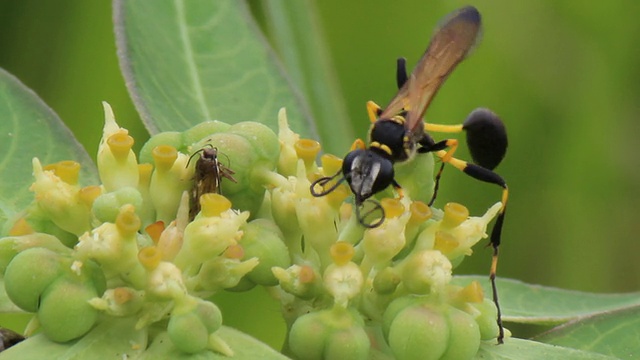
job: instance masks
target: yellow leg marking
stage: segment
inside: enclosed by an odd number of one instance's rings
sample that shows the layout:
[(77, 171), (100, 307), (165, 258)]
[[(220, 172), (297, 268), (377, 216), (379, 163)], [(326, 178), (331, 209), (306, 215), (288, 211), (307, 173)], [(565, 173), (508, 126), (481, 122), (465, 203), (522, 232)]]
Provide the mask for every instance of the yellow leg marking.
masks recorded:
[(501, 201), (502, 203), (501, 213), (502, 211), (503, 213), (506, 206), (508, 199), (508, 189), (504, 189), (503, 192)]
[(356, 139), (352, 145), (350, 149), (350, 151), (352, 151), (358, 149), (364, 149), (367, 147), (362, 139)]
[(448, 152), (444, 150), (440, 150), (440, 151), (435, 152), (435, 155), (439, 157), (442, 161), (448, 163), (453, 166), (462, 171), (464, 171), (465, 167), (467, 166), (467, 162), (450, 156), (447, 159), (447, 156)]
[(424, 130), (429, 132), (450, 133), (458, 133), (463, 131), (463, 125), (445, 125), (437, 124), (425, 123)]
[(403, 198), (404, 196), (404, 192), (402, 188), (397, 188), (395, 189), (398, 195), (398, 200), (404, 199)]
[(376, 103), (372, 101), (368, 101), (366, 105), (367, 106), (367, 110), (370, 121), (373, 123), (378, 120), (378, 114), (381, 109)]
[(445, 152), (444, 156), (440, 156), (441, 160), (446, 163), (450, 162), (450, 161), (453, 157), (453, 156), (457, 149), (458, 145), (458, 140), (456, 139), (448, 139), (446, 144), (449, 148), (449, 150)]

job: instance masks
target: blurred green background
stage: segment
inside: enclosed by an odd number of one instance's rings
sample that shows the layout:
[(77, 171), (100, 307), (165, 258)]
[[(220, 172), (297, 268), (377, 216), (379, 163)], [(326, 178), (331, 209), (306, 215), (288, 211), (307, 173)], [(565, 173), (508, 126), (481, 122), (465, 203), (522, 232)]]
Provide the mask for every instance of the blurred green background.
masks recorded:
[[(474, 107), (489, 107), (499, 114), (507, 124), (510, 141), (509, 153), (498, 171), (507, 181), (511, 190), (498, 275), (528, 282), (579, 290), (610, 292), (640, 290), (640, 157), (640, 24), (637, 20), (640, 4), (634, 0), (605, 2), (569, 0), (510, 1), (506, 0), (429, 0), (367, 1), (317, 0), (318, 17), (323, 27), (350, 117), (357, 126), (356, 133), (364, 137), (369, 126), (364, 103), (370, 99), (385, 105), (395, 93), (395, 58), (405, 56), (412, 68), (426, 47), (433, 29), (442, 16), (467, 3), (477, 6), (484, 17), (484, 38), (472, 56), (459, 66), (444, 85), (427, 113), (427, 121), (451, 124), (461, 122)], [(109, 0), (0, 0), (0, 66), (17, 76), (59, 114), (93, 156), (101, 134), (103, 99), (111, 104), (121, 125), (131, 130), (139, 148), (147, 136), (130, 101), (119, 70), (113, 34), (111, 4)], [(466, 205), (477, 215), (500, 198), (499, 188), (474, 181), (449, 167), (445, 172), (438, 204), (453, 200)], [(491, 249), (478, 246), (475, 255), (462, 265), (463, 273), (488, 273)], [(457, 156), (468, 159), (465, 148)]]

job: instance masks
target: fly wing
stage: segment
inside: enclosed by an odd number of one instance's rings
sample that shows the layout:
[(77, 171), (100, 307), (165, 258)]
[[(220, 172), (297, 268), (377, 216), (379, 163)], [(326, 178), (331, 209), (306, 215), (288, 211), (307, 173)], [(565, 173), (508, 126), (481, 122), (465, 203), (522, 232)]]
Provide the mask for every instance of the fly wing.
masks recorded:
[(481, 19), (478, 10), (471, 6), (467, 6), (449, 15), (435, 32), (427, 49), (408, 80), (399, 91), (382, 113), (379, 118), (390, 118), (404, 110), (407, 111), (405, 124), (405, 128), (411, 132), (422, 128), (422, 118), (431, 101), (446, 78), (453, 70), (457, 64), (461, 62), (475, 45), (481, 31)]

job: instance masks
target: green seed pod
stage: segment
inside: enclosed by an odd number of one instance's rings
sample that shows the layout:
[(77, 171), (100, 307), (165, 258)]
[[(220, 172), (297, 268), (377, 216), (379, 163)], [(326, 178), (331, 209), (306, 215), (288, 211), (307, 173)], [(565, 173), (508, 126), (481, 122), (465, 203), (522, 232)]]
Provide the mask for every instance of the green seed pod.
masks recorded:
[(136, 210), (142, 208), (143, 199), (141, 194), (136, 188), (128, 187), (124, 187), (112, 192), (102, 194), (96, 198), (93, 204), (92, 210), (97, 219), (101, 222), (110, 222), (114, 223), (119, 213), (122, 206), (126, 204), (132, 204)]
[(336, 329), (330, 334), (326, 346), (325, 344), (324, 357), (326, 359), (369, 359), (369, 351), (371, 346), (368, 335), (362, 326), (355, 325), (345, 329)]
[(260, 285), (267, 286), (276, 286), (278, 282), (271, 269), (273, 267), (288, 268), (291, 264), (287, 247), (284, 243), (282, 234), (275, 224), (266, 219), (258, 219), (249, 223), (242, 228), (244, 234), (240, 242), (244, 250), (243, 261), (256, 256), (260, 262), (247, 276), (250, 280)]
[(499, 330), (496, 320), (497, 316), (497, 309), (494, 302), (486, 297), (481, 303), (470, 303), (469, 305), (473, 307), (479, 311), (480, 315), (475, 318), (475, 320), (479, 327), (480, 332), (480, 336), (482, 340), (487, 340), (496, 338), (498, 336)]
[(167, 328), (168, 333), (171, 340), (176, 347), (182, 351), (191, 354), (197, 353), (206, 349), (207, 347), (209, 336), (209, 332), (204, 324), (193, 311), (181, 314), (175, 314), (171, 316)]
[(478, 325), (471, 315), (464, 312), (453, 307), (449, 307), (447, 316), (450, 330), (448, 347), (445, 353), (440, 359), (447, 360), (472, 359), (478, 351), (480, 344), (480, 330)]
[(388, 340), (390, 348), (397, 359), (416, 359), (420, 360), (439, 359), (444, 355), (448, 347), (450, 330), (446, 316), (441, 309), (429, 304), (418, 304), (420, 305), (411, 306), (398, 313), (391, 324), (389, 331)]
[[(228, 124), (217, 120), (211, 121), (205, 121), (198, 124), (187, 130), (182, 133), (182, 144), (188, 145), (195, 144), (202, 142), (206, 142), (208, 136), (212, 134), (226, 132), (232, 126)], [(190, 149), (193, 151), (199, 150), (197, 149)], [(181, 149), (177, 147), (179, 150)]]
[(394, 292), (401, 281), (400, 277), (394, 269), (389, 267), (387, 267), (377, 273), (373, 281), (373, 289), (379, 294), (386, 295), (390, 294)]
[(280, 146), (277, 135), (268, 127), (260, 123), (254, 122), (240, 122), (230, 127), (227, 131), (228, 133), (240, 135), (250, 142), (261, 160), (265, 160), (275, 165), (278, 159), (280, 150)]
[(58, 342), (66, 342), (77, 338), (87, 333), (94, 325), (98, 318), (98, 311), (89, 304), (89, 300), (99, 296), (93, 284), (73, 281), (66, 277), (59, 279), (46, 289), (42, 297), (40, 305), (37, 314), (38, 319), (42, 327), (43, 332), (50, 340)]
[(297, 319), (292, 326), (289, 335), (289, 347), (297, 358), (306, 359), (367, 359), (370, 346), (369, 339), (363, 327), (363, 320), (356, 312), (338, 307), (306, 314)]
[(384, 336), (388, 341), (389, 331), (391, 326), (397, 315), (404, 310), (409, 307), (418, 305), (424, 302), (426, 298), (410, 295), (400, 297), (392, 301), (387, 307), (383, 315), (382, 324), (382, 328)]
[(57, 253), (44, 248), (31, 248), (20, 253), (14, 257), (7, 267), (4, 277), (5, 288), (8, 295), (12, 302), (21, 308), (26, 311), (33, 312), (37, 311), (39, 302), (42, 295), (45, 291), (54, 281), (64, 273), (62, 257)]
[(200, 300), (195, 310), (196, 315), (202, 322), (206, 328), (209, 334), (213, 333), (219, 329), (222, 325), (222, 314), (218, 306), (213, 303), (209, 301), (204, 300)]

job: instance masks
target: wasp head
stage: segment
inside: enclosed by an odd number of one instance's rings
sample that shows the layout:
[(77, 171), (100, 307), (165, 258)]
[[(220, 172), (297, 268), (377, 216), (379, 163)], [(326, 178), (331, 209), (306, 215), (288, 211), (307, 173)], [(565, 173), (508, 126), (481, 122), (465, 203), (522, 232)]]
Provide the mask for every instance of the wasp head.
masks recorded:
[(342, 171), (355, 197), (356, 204), (360, 205), (367, 199), (373, 195), (383, 190), (393, 183), (394, 179), (393, 162), (386, 157), (371, 149), (357, 149), (349, 153), (345, 158), (342, 165)]

